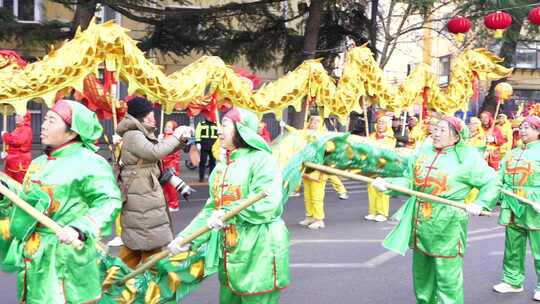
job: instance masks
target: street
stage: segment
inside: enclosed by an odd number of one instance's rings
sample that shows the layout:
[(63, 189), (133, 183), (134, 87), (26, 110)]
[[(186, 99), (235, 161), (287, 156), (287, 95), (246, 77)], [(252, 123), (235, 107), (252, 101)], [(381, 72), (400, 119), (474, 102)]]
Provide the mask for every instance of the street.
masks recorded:
[[(414, 303), (411, 274), (411, 257), (410, 252), (404, 257), (385, 250), (380, 243), (396, 222), (379, 223), (366, 221), (362, 218), (367, 212), (367, 192), (364, 184), (345, 180), (344, 185), (349, 189), (350, 198), (346, 200), (339, 200), (334, 190), (327, 186), (326, 211), (326, 229), (313, 231), (300, 226), (296, 223), (304, 218), (303, 196), (289, 198), (284, 217), (290, 231), (291, 243), (290, 251), (291, 261), (292, 283), (282, 294), (281, 303), (307, 303), (311, 304), (342, 303)], [(489, 218), (472, 218), (469, 228), (469, 242), (464, 264), (465, 290), (465, 303), (534, 303), (532, 297), (536, 281), (532, 260), (529, 253), (526, 263), (527, 275), (524, 293), (500, 296), (492, 291), (492, 286), (500, 281), (504, 244), (504, 228), (497, 225), (497, 216)], [(183, 304), (204, 304), (217, 303), (219, 286), (216, 275), (201, 283), (200, 287), (183, 300)], [(180, 212), (174, 213), (175, 225), (177, 232), (188, 223), (203, 205), (207, 192), (206, 187), (198, 187), (198, 191), (190, 202), (182, 205)], [(16, 283), (14, 274), (0, 273), (0, 292), (2, 296), (1, 303), (16, 303)], [(392, 199), (391, 211), (395, 212), (400, 207), (404, 199)]]

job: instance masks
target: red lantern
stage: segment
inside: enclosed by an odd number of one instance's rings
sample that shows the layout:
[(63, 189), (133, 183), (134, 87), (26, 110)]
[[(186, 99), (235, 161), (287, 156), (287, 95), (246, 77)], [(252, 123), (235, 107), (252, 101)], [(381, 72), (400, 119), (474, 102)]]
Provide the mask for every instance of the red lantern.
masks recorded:
[(532, 24), (539, 25), (540, 27), (540, 7), (537, 7), (529, 11), (528, 15), (528, 19)]
[(454, 17), (450, 20), (449, 21), (447, 25), (448, 31), (456, 35), (456, 40), (458, 41), (462, 41), (463, 39), (463, 35), (468, 32), (471, 28), (472, 24), (470, 20), (462, 16), (457, 16), (455, 17)]
[(484, 23), (486, 27), (490, 29), (495, 30), (495, 34), (494, 37), (498, 39), (502, 38), (504, 30), (510, 26), (512, 22), (512, 18), (510, 14), (500, 11), (495, 12), (490, 14), (484, 17)]

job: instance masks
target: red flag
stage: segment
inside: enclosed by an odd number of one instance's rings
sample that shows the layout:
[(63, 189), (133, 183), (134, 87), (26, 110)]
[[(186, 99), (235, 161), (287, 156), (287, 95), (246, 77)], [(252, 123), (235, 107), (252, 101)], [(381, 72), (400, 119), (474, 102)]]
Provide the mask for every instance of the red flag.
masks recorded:
[(217, 115), (217, 92), (214, 92), (210, 97), (210, 101), (207, 106), (202, 112), (202, 113), (207, 119), (208, 120), (212, 122), (216, 122), (218, 118)]
[(104, 80), (103, 89), (105, 94), (107, 94), (110, 90), (111, 86), (114, 84), (116, 84), (116, 81), (114, 76), (114, 72), (112, 71), (105, 70), (104, 75)]

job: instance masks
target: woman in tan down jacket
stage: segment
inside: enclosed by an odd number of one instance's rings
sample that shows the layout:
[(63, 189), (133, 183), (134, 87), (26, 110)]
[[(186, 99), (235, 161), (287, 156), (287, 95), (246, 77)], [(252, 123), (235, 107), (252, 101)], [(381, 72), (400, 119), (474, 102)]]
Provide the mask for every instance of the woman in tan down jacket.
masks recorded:
[(154, 133), (156, 126), (152, 104), (144, 98), (138, 97), (128, 102), (128, 113), (119, 124), (116, 132), (122, 139), (120, 166), (121, 189), (125, 197), (125, 202), (122, 207), (121, 218), (122, 231), (121, 237), (124, 244), (120, 249), (119, 256), (129, 267), (134, 268), (148, 257), (159, 251), (173, 239), (172, 225), (162, 187), (158, 181), (161, 173), (160, 162), (167, 155), (183, 147), (189, 135), (190, 127), (180, 126), (174, 130), (173, 135), (158, 141)]

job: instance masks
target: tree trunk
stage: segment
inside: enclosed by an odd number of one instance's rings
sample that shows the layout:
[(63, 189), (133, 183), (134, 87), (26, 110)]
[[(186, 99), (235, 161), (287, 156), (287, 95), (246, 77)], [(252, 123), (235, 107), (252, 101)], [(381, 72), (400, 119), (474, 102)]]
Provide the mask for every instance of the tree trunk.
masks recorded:
[[(514, 62), (514, 59), (518, 42), (520, 37), (520, 33), (523, 26), (525, 15), (518, 13), (512, 13), (513, 21), (511, 25), (508, 29), (505, 35), (499, 54), (500, 57), (505, 58), (502, 64), (506, 67), (511, 67)], [(492, 81), (487, 95), (481, 108), (481, 111), (488, 111), (494, 113), (496, 109), (497, 104), (497, 100), (495, 94), (495, 86), (499, 83), (507, 81), (507, 78), (503, 78), (503, 79)]]
[[(376, 46), (377, 38), (377, 23), (378, 9), (378, 5), (379, 1), (378, 0), (374, 0), (372, 1), (371, 2), (371, 21), (369, 33), (370, 38), (369, 36), (370, 41), (369, 45), (370, 49), (372, 52), (375, 60), (377, 59), (378, 55)], [(389, 16), (391, 16), (390, 13)]]
[(89, 0), (87, 1), (80, 1), (76, 8), (74, 17), (73, 22), (72, 32), (75, 33), (78, 27), (80, 26), (82, 30), (86, 29), (90, 23), (90, 22), (95, 15), (96, 10), (97, 6), (97, 0)]
[[(309, 15), (306, 24), (304, 39), (303, 49), (304, 59), (311, 59), (315, 58), (320, 27), (323, 7), (323, 0), (312, 0), (309, 9)], [(302, 104), (302, 110), (299, 112), (293, 111), (290, 116), (292, 119), (288, 121), (293, 127), (301, 129), (304, 128), (305, 121), (307, 108), (307, 103), (305, 99)]]

